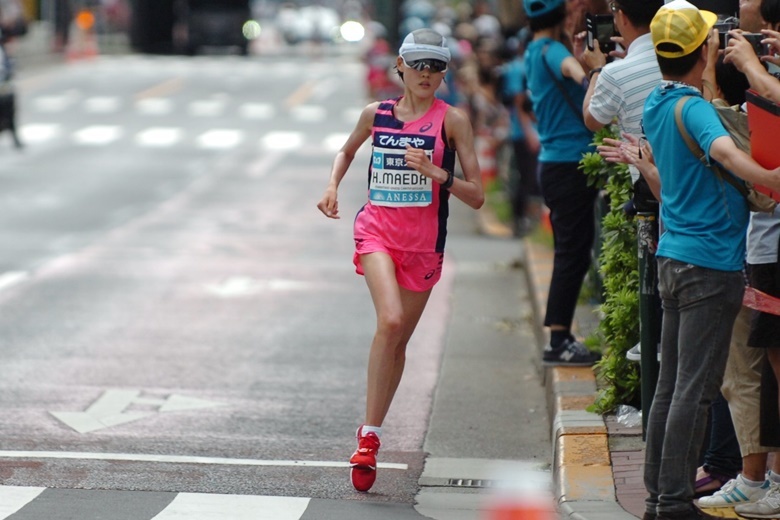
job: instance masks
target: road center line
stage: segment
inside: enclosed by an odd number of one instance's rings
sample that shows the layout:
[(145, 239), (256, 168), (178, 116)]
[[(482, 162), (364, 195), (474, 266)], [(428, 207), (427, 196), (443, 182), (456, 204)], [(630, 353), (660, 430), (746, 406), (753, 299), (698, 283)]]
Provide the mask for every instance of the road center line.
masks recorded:
[(284, 105), (288, 110), (304, 103), (314, 93), (317, 83), (314, 79), (303, 84), (284, 100)]
[[(36, 459), (57, 459), (119, 461), (189, 464), (247, 466), (294, 467), (344, 468), (349, 467), (349, 462), (333, 461), (268, 460), (244, 459), (236, 459), (216, 457), (182, 456), (145, 454), (101, 453), (77, 452), (33, 451), (0, 451), (0, 459), (4, 458), (21, 459), (29, 458)], [(392, 463), (378, 463), (379, 469), (408, 470), (408, 464)]]
[(29, 273), (25, 271), (10, 271), (0, 274), (0, 291), (1, 291), (27, 279), (29, 277)]
[(160, 97), (164, 97), (180, 90), (185, 82), (180, 78), (174, 78), (167, 80), (160, 83), (135, 94), (135, 99), (136, 101), (149, 98)]

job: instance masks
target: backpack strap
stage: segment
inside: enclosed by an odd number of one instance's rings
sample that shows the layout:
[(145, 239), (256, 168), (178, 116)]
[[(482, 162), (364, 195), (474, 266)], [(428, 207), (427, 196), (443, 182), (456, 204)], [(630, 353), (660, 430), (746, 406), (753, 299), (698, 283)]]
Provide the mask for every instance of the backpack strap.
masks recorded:
[(582, 109), (577, 107), (576, 103), (574, 102), (562, 83), (558, 79), (554, 73), (546, 58), (547, 52), (550, 44), (546, 43), (542, 51), (542, 63), (544, 64), (545, 68), (569, 106), (575, 114), (580, 122), (584, 124), (583, 114)]
[(744, 197), (748, 197), (748, 191), (745, 185), (728, 172), (723, 172), (720, 166), (714, 163), (707, 163), (706, 155), (699, 145), (689, 134), (682, 121), (682, 111), (685, 104), (692, 96), (684, 96), (678, 100), (675, 106), (675, 112), (674, 114), (677, 127), (679, 132), (689, 149), (697, 159), (714, 172), (722, 181), (724, 180), (733, 186)]

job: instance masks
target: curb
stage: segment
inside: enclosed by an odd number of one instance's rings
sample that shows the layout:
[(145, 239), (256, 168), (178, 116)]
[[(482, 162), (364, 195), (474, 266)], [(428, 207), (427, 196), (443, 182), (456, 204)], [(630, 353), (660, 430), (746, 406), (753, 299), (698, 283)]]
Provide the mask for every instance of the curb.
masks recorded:
[[(601, 415), (586, 411), (594, 401), (597, 390), (594, 372), (590, 367), (551, 367), (545, 369), (544, 379), (550, 416), (553, 458), (554, 495), (562, 518), (576, 520), (636, 520), (636, 516), (626, 511), (618, 502), (611, 459), (607, 426)], [(524, 239), (523, 257), (537, 330), (543, 332), (543, 321), (542, 310), (547, 298), (547, 282), (551, 276), (553, 252), (547, 247)]]
[(596, 392), (595, 377), (591, 368), (555, 367), (548, 370), (546, 388), (553, 401), (552, 416), (553, 469), (556, 501), (563, 517), (579, 520), (636, 520), (635, 516), (627, 512), (617, 501), (610, 453), (607, 427), (602, 416), (587, 411), (586, 407), (593, 403)]

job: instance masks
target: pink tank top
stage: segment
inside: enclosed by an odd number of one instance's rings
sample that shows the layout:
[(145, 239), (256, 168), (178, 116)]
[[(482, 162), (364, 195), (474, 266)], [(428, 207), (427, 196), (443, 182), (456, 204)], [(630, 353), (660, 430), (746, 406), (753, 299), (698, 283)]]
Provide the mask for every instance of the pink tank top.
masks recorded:
[(401, 98), (381, 102), (374, 118), (372, 134), (372, 159), (368, 173), (368, 201), (357, 214), (354, 225), (354, 236), (356, 240), (371, 238), (378, 239), (388, 248), (411, 252), (444, 252), (447, 228), (449, 192), (437, 182), (420, 174), (415, 170), (406, 165), (404, 158), (407, 144), (427, 151), (433, 164), (453, 172), (455, 161), (455, 150), (447, 147), (444, 131), (444, 117), (450, 105), (436, 98), (426, 114), (417, 120), (409, 122), (400, 121), (394, 115), (393, 108)]

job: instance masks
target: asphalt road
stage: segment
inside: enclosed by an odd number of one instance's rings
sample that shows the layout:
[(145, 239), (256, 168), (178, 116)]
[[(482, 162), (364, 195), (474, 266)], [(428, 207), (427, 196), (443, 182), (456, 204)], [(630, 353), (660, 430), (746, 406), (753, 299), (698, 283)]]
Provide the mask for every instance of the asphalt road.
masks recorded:
[[(471, 210), (453, 210), (450, 271), (436, 291), (410, 349), (406, 375), (385, 426), (379, 480), (371, 494), (355, 493), (344, 469), (363, 413), (366, 357), (375, 319), (363, 280), (353, 273), (351, 216), (364, 203), (368, 151), (364, 146), (340, 193), (341, 221), (326, 220), (315, 208), (327, 180), (330, 162), (366, 103), (362, 67), (354, 57), (332, 56), (313, 61), (304, 57), (144, 57), (131, 54), (44, 68), (18, 82), (22, 151), (13, 150), (9, 136), (0, 134), (0, 416), (0, 505), (0, 518), (84, 518), (85, 502), (91, 518), (166, 518), (181, 511), (216, 509), (215, 518), (348, 518), (346, 507), (358, 518), (421, 518), (413, 509), (426, 456), (521, 460), (548, 466), (549, 441), (543, 393), (533, 362), (535, 349), (519, 272), (510, 266), (518, 244), (477, 236)], [(507, 383), (524, 397), (502, 395)]]

